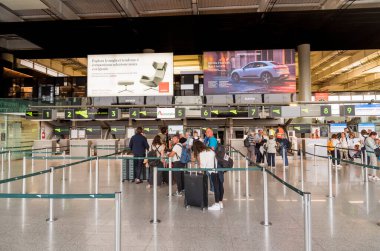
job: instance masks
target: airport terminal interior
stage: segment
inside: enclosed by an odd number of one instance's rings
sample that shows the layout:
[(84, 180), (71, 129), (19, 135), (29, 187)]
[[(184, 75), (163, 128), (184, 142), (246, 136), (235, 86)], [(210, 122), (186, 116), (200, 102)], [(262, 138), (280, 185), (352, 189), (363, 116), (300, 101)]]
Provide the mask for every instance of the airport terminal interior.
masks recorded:
[(0, 0), (0, 250), (279, 250), (380, 250), (380, 245), (380, 163), (380, 0), (43, 0)]

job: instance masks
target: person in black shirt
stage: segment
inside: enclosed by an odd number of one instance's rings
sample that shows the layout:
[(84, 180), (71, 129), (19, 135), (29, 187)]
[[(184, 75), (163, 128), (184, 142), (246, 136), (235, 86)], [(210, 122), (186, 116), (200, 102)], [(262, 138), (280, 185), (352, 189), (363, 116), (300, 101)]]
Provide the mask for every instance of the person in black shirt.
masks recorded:
[[(149, 146), (146, 137), (143, 136), (142, 133), (143, 130), (141, 126), (136, 129), (136, 134), (132, 137), (129, 143), (129, 148), (132, 150), (134, 157), (145, 157), (146, 155), (146, 151), (149, 150)], [(139, 184), (143, 182), (140, 178), (141, 177), (141, 173), (144, 167), (143, 166), (143, 159), (135, 159), (134, 162), (134, 177), (136, 184)]]

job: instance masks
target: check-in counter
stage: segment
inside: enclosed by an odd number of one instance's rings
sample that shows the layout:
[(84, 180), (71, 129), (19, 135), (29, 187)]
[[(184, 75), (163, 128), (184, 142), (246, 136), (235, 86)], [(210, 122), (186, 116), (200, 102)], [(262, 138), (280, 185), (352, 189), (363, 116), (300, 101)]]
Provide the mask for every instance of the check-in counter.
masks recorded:
[[(318, 156), (322, 156), (327, 157), (327, 148), (325, 147), (320, 147), (316, 146), (314, 149), (314, 145), (318, 145), (327, 146), (328, 138), (322, 138), (316, 139), (308, 138), (307, 138), (302, 139), (303, 150), (304, 148), (306, 152), (318, 155)], [(308, 158), (313, 158), (313, 156), (309, 154), (305, 154), (305, 157)], [(315, 153), (314, 151), (315, 148)]]
[(90, 156), (90, 152), (91, 140), (70, 140), (70, 155), (73, 157), (88, 157)]
[[(45, 151), (49, 152), (46, 154), (49, 156), (51, 156), (53, 154), (51, 153), (56, 151), (56, 140), (34, 140), (33, 147), (34, 156), (44, 156), (46, 155)], [(47, 149), (47, 150), (44, 149), (48, 148)]]
[(70, 140), (68, 139), (60, 139), (58, 143), (59, 147), (59, 149), (56, 149), (61, 152), (64, 151), (67, 153), (70, 151)]
[(119, 141), (118, 139), (105, 139), (107, 140), (101, 139), (95, 139), (97, 140), (93, 140), (96, 153), (97, 156), (101, 156), (110, 154), (114, 153), (118, 151), (118, 147)]
[(238, 150), (244, 154), (247, 154), (247, 149), (248, 148), (244, 147), (244, 139), (230, 139), (230, 145), (237, 150)]

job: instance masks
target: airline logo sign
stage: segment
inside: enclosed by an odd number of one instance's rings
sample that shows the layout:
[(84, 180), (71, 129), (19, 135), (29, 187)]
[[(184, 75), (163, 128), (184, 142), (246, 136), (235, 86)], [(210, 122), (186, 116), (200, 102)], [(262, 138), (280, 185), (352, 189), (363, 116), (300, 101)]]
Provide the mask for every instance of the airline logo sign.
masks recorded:
[(176, 117), (176, 113), (175, 108), (157, 108), (157, 118), (164, 119), (172, 119)]

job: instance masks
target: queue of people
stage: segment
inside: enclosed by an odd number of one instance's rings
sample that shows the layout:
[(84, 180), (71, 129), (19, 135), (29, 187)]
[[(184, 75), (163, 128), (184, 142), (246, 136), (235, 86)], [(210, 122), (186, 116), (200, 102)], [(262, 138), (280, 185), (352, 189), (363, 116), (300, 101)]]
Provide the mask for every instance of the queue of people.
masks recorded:
[(248, 134), (245, 140), (244, 144), (247, 149), (247, 155), (251, 162), (258, 164), (264, 164), (266, 159), (268, 166), (275, 168), (275, 156), (277, 151), (283, 159), (285, 168), (288, 168), (288, 159), (287, 152), (290, 148), (290, 144), (283, 127), (279, 125), (276, 131), (272, 127), (267, 130), (259, 129), (255, 132), (252, 128), (248, 133)]
[[(190, 131), (183, 134), (175, 134), (170, 138), (166, 127), (161, 128), (160, 133), (154, 137), (151, 147), (149, 145), (141, 127), (137, 127), (135, 135), (130, 140), (129, 146), (134, 156), (140, 158), (134, 160), (134, 180), (135, 184), (140, 184), (144, 181), (140, 178), (141, 174), (144, 169), (144, 158), (149, 150), (155, 152), (155, 156), (160, 159), (150, 162), (159, 168), (168, 167), (167, 157), (171, 158), (172, 162), (172, 168), (185, 168), (186, 164), (181, 162), (182, 151), (190, 151), (193, 161), (197, 162), (199, 168), (218, 168), (218, 164), (214, 154), (218, 146), (218, 142), (214, 135), (212, 129), (208, 128), (205, 132), (205, 137), (203, 143), (196, 131), (191, 135)], [(206, 171), (209, 178), (210, 190), (214, 193), (215, 203), (207, 209), (211, 211), (223, 210), (224, 182), (224, 172), (216, 171)], [(184, 196), (185, 187), (183, 171), (172, 172), (177, 185), (177, 189), (173, 196), (179, 197)], [(168, 178), (164, 176), (169, 172), (157, 172), (157, 184), (168, 183)], [(153, 187), (153, 167), (149, 166), (150, 169), (147, 188)], [(145, 162), (148, 166), (149, 161)]]

